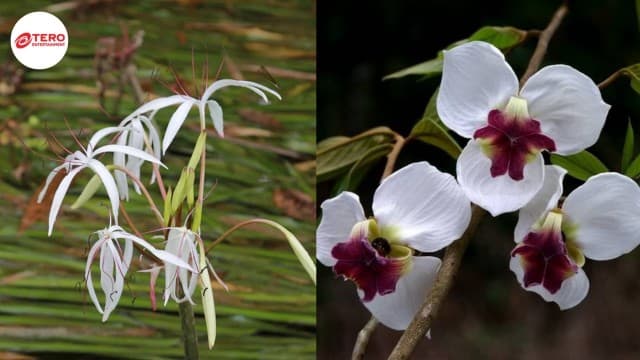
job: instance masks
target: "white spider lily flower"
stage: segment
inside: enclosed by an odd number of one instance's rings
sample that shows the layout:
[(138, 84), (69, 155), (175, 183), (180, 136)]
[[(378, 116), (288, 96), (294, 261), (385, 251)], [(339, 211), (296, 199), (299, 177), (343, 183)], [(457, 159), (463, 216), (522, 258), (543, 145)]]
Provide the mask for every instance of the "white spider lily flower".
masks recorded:
[[(199, 272), (191, 270), (171, 264), (165, 264), (165, 286), (163, 298), (165, 307), (170, 297), (178, 303), (188, 301), (193, 304), (193, 301), (191, 297), (195, 290), (197, 283)], [(167, 243), (166, 242), (165, 251), (172, 254), (181, 259), (193, 268), (198, 269), (198, 253), (196, 245), (196, 234), (184, 227), (176, 228), (169, 228)], [(182, 296), (177, 295), (181, 292)]]
[(605, 122), (610, 106), (604, 102), (597, 86), (588, 76), (567, 65), (553, 65), (544, 67), (530, 77), (520, 89), (518, 79), (500, 51), (492, 45), (484, 42), (473, 41), (444, 52), (442, 80), (437, 100), (437, 111), (444, 124), (462, 137), (470, 139), (457, 160), (457, 180), (471, 201), (489, 211), (493, 216), (520, 209), (531, 200), (542, 186), (544, 175), (544, 163), (541, 151), (545, 150), (563, 155), (572, 155), (596, 143)]
[(174, 139), (192, 107), (197, 106), (199, 113), (201, 123), (205, 125), (206, 111), (207, 107), (215, 129), (222, 138), (224, 136), (223, 123), (223, 112), (221, 106), (214, 100), (210, 100), (210, 97), (217, 91), (225, 87), (233, 86), (246, 88), (260, 96), (264, 103), (270, 103), (265, 92), (271, 94), (280, 100), (281, 96), (273, 90), (263, 85), (254, 82), (242, 80), (222, 79), (214, 82), (205, 90), (201, 98), (197, 99), (187, 95), (176, 95), (154, 99), (142, 105), (126, 118), (137, 116), (152, 111), (156, 111), (163, 108), (175, 105), (180, 104), (171, 117), (164, 134), (162, 145), (163, 153), (164, 154)]
[(122, 131), (122, 127), (109, 127), (97, 131), (91, 138), (84, 152), (77, 151), (67, 156), (62, 164), (54, 168), (47, 177), (45, 184), (38, 197), (37, 201), (41, 202), (45, 195), (51, 182), (57, 173), (63, 169), (67, 172), (56, 190), (52, 202), (48, 222), (49, 226), (47, 235), (51, 236), (54, 224), (61, 206), (63, 200), (74, 177), (81, 171), (86, 168), (90, 169), (98, 175), (106, 190), (111, 203), (111, 210), (114, 217), (117, 221), (118, 216), (119, 202), (118, 188), (113, 177), (107, 168), (96, 156), (109, 152), (114, 153), (121, 153), (132, 156), (164, 166), (159, 159), (141, 150), (129, 146), (110, 144), (97, 147), (98, 142), (103, 138), (108, 135)]
[[(174, 255), (165, 251), (156, 249), (150, 244), (144, 240), (127, 232), (118, 225), (113, 225), (97, 232), (98, 239), (89, 251), (85, 271), (85, 278), (90, 298), (99, 312), (103, 314), (102, 321), (106, 321), (117, 305), (123, 291), (125, 277), (131, 264), (133, 252), (133, 243), (136, 243), (164, 262), (165, 266), (169, 265), (190, 271), (198, 271)], [(98, 251), (100, 252), (99, 262), (101, 275), (100, 282), (105, 298), (105, 305), (103, 310), (96, 294), (92, 279), (91, 268)], [(119, 240), (124, 240), (124, 249), (120, 243)]]
[[(155, 158), (160, 159), (162, 154), (160, 137), (155, 126), (147, 116), (141, 114), (136, 116), (126, 118), (118, 125), (123, 128), (117, 140), (118, 145), (124, 145), (144, 151), (154, 156)], [(127, 169), (133, 175), (140, 179), (140, 170), (144, 160), (135, 156), (131, 156), (121, 152), (114, 152), (114, 164)], [(114, 176), (121, 199), (128, 200), (129, 196), (128, 183), (127, 175), (124, 172), (116, 170)], [(133, 182), (134, 190), (140, 195), (140, 189), (137, 183)], [(155, 172), (151, 177), (150, 183), (154, 183), (155, 179)]]
[(602, 261), (616, 258), (631, 251), (640, 244), (640, 187), (632, 180), (625, 176), (615, 173), (603, 173), (592, 177), (568, 195), (560, 207), (558, 202), (562, 192), (562, 180), (566, 171), (556, 166), (547, 166), (544, 183), (542, 189), (531, 202), (521, 209), (514, 239), (517, 244), (511, 253), (510, 268), (523, 288), (538, 294), (546, 301), (557, 303), (561, 310), (569, 309), (579, 304), (587, 295), (589, 288), (589, 280), (583, 269), (585, 258)]
[(426, 162), (417, 162), (404, 167), (383, 180), (375, 192), (373, 200), (373, 218), (366, 219), (357, 195), (350, 192), (343, 192), (339, 195), (322, 203), (322, 219), (316, 233), (318, 260), (326, 266), (332, 267), (335, 274), (355, 282), (362, 302), (376, 319), (388, 327), (398, 330), (406, 329), (434, 282), (442, 261), (436, 257), (424, 256), (423, 252), (435, 252), (447, 246), (460, 237), (468, 226), (471, 215), (470, 203), (452, 176), (441, 172)]

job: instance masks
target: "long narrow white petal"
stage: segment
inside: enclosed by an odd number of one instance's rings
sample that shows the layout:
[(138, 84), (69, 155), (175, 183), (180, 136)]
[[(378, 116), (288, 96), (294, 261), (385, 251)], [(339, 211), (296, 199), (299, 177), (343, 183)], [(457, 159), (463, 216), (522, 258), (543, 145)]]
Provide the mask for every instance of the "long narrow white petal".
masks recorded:
[(101, 129), (94, 133), (89, 142), (87, 149), (87, 154), (93, 154), (93, 150), (95, 150), (99, 141), (106, 136), (115, 133), (120, 132), (127, 129), (124, 127), (107, 127)]
[(587, 257), (596, 260), (607, 260), (615, 258), (631, 251), (640, 244), (640, 189), (634, 181), (625, 176), (615, 173), (603, 173), (592, 177), (579, 187), (569, 194), (563, 205), (563, 210), (572, 224), (576, 227), (574, 234), (568, 233)]
[[(127, 177), (125, 173), (116, 169), (114, 172), (114, 178), (116, 182), (120, 196), (122, 200), (129, 200), (129, 196), (128, 187)], [(125, 167), (126, 164), (125, 159), (125, 154), (119, 151), (113, 153), (114, 159), (114, 165), (121, 167)], [(127, 140), (129, 135), (129, 131), (123, 131), (117, 141), (117, 145), (125, 146)]]
[(190, 101), (182, 104), (177, 109), (172, 116), (166, 128), (163, 140), (163, 154), (164, 154), (174, 139), (185, 120), (188, 113), (195, 102)]
[(363, 303), (376, 319), (389, 328), (396, 330), (405, 330), (417, 312), (434, 282), (441, 262), (437, 257), (423, 256), (420, 257), (413, 257), (412, 267), (409, 272), (401, 277), (397, 282), (395, 292), (382, 296), (376, 295), (373, 300)]
[(125, 154), (131, 156), (137, 157), (146, 161), (158, 164), (166, 168), (159, 159), (148, 153), (142, 150), (137, 149), (129, 146), (117, 145), (110, 144), (112, 145), (106, 145), (101, 147), (94, 152), (94, 156), (95, 155), (108, 152), (120, 152)]
[(48, 236), (51, 236), (54, 224), (61, 206), (62, 202), (71, 183), (73, 179), (84, 167), (83, 165), (72, 170), (63, 178), (55, 192), (51, 205), (49, 216), (49, 223)]
[(45, 184), (39, 194), (37, 201), (39, 203), (41, 203), (44, 197), (47, 192), (48, 188), (51, 183), (53, 179), (58, 173), (59, 171), (63, 171), (63, 169), (68, 165), (64, 163), (54, 168), (48, 175), (46, 179)]
[(563, 189), (562, 183), (564, 176), (567, 172), (565, 169), (555, 165), (545, 165), (544, 179), (542, 187), (530, 202), (519, 211), (518, 221), (515, 228), (514, 235), (514, 241), (517, 243), (521, 242), (530, 231), (532, 227), (538, 220), (543, 218), (546, 213), (558, 205), (558, 201), (562, 195)]
[[(401, 168), (382, 181), (375, 193), (372, 206), (374, 215), (382, 232), (384, 237), (395, 238), (415, 249), (425, 252), (434, 252), (443, 248), (460, 237), (467, 227), (471, 217), (471, 211), (470, 202), (454, 178), (449, 174), (441, 172), (427, 162), (417, 162)], [(392, 235), (386, 234), (387, 229), (391, 229)]]
[(565, 310), (574, 307), (584, 300), (589, 290), (589, 281), (584, 271), (580, 267), (576, 274), (564, 280), (559, 290), (553, 295), (541, 285), (533, 285), (528, 287), (524, 287), (524, 272), (519, 255), (511, 258), (509, 266), (511, 270), (515, 275), (519, 283), (524, 289), (539, 294), (546, 302), (553, 302), (557, 303), (561, 310)]
[(220, 105), (214, 100), (209, 100), (207, 103), (209, 110), (210, 115), (213, 122), (214, 127), (216, 131), (220, 136), (220, 137), (224, 137), (223, 115), (223, 111)]
[(105, 292), (105, 307), (102, 319), (103, 323), (107, 320), (110, 314), (116, 307), (121, 297), (124, 286), (124, 277), (128, 269), (128, 266), (124, 264), (117, 249), (111, 240), (106, 242), (108, 249), (103, 248), (102, 252), (108, 254), (111, 262), (111, 266), (115, 267), (111, 276), (113, 276), (110, 286), (102, 287)]
[(269, 102), (267, 97), (261, 90), (265, 91), (271, 94), (280, 100), (281, 100), (281, 96), (273, 90), (267, 87), (257, 83), (249, 81), (239, 80), (225, 79), (216, 81), (208, 87), (203, 94), (201, 101), (206, 101), (210, 98), (213, 93), (222, 88), (230, 86), (242, 87), (250, 90), (257, 94), (262, 98), (265, 103)]
[(192, 102), (196, 100), (191, 97), (184, 95), (173, 95), (173, 96), (158, 98), (150, 101), (142, 105), (132, 113), (124, 120), (128, 120), (127, 121), (136, 116), (146, 113), (150, 111), (157, 111), (163, 108), (185, 102)]
[(524, 179), (517, 181), (510, 178), (507, 174), (493, 178), (490, 173), (491, 161), (482, 151), (478, 143), (474, 140), (470, 140), (463, 150), (457, 161), (457, 179), (465, 193), (472, 202), (487, 210), (494, 216), (518, 210), (528, 203), (542, 187), (544, 176), (544, 169), (543, 158), (541, 154), (524, 166)]
[(89, 296), (99, 313), (103, 315), (103, 310), (97, 298), (93, 284), (92, 279), (91, 270), (91, 266), (95, 257), (97, 250), (101, 248), (104, 242), (101, 238), (91, 247), (87, 257), (87, 262), (85, 268), (85, 278), (87, 289), (89, 293)]
[(520, 95), (527, 100), (529, 113), (532, 117), (540, 122), (542, 132), (554, 140), (558, 154), (568, 155), (576, 153), (595, 144), (604, 125), (610, 106), (603, 101), (599, 89), (588, 76), (567, 65), (552, 65), (543, 68), (532, 76), (524, 85)]
[(484, 42), (473, 41), (444, 52), (444, 58), (442, 78), (436, 104), (438, 113), (445, 125), (463, 137), (471, 138), (477, 129), (487, 124), (489, 112), (494, 109), (500, 109), (504, 107), (511, 96), (516, 96), (518, 89), (518, 79), (500, 51), (492, 45)]
[(93, 159), (88, 162), (87, 166), (91, 168), (101, 179), (111, 203), (112, 209), (112, 213), (115, 219), (119, 218), (118, 217), (119, 205), (119, 196), (117, 187), (115, 181), (113, 177), (109, 171), (100, 161)]
[(331, 254), (333, 247), (339, 243), (348, 241), (353, 227), (358, 222), (365, 220), (364, 210), (360, 204), (358, 195), (350, 192), (343, 192), (335, 197), (324, 201), (321, 206), (322, 210), (322, 218), (316, 232), (316, 256), (319, 261), (327, 266), (331, 266), (335, 265), (336, 261)]

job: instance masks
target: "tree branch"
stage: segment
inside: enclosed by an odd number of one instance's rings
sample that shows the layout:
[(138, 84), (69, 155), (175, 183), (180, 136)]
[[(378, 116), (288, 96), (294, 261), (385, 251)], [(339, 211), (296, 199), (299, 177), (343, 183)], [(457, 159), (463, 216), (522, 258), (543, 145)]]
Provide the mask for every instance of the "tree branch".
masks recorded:
[(446, 249), (438, 275), (434, 284), (418, 312), (396, 345), (388, 359), (393, 360), (408, 359), (416, 346), (425, 336), (437, 314), (442, 303), (452, 286), (464, 253), (470, 240), (474, 236), (479, 222), (486, 212), (475, 204), (472, 207), (472, 217), (469, 226), (460, 239), (453, 243)]
[(520, 87), (522, 87), (527, 80), (538, 70), (546, 54), (549, 43), (568, 11), (568, 6), (564, 4), (557, 9), (547, 27), (540, 33), (537, 45), (526, 70), (520, 81)]
[(360, 360), (364, 359), (366, 348), (369, 342), (370, 338), (376, 327), (378, 323), (377, 319), (372, 316), (365, 326), (361, 329), (358, 335), (353, 351), (352, 356), (352, 360)]

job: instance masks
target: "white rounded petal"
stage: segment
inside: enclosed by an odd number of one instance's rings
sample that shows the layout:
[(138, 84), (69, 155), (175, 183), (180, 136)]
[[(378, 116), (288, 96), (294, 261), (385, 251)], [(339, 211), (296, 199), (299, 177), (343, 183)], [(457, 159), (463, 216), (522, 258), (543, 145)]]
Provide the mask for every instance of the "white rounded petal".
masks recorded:
[(471, 138), (476, 130), (486, 124), (488, 113), (494, 109), (499, 109), (505, 106), (511, 96), (515, 96), (518, 91), (518, 79), (500, 51), (492, 45), (485, 42), (473, 41), (444, 52), (444, 58), (442, 78), (437, 99), (437, 107), (438, 115), (447, 126), (461, 136)]
[(603, 173), (592, 177), (579, 187), (569, 194), (563, 205), (563, 209), (569, 220), (577, 227), (574, 240), (581, 249), (586, 257), (596, 260), (609, 260), (629, 252), (640, 244), (640, 189), (634, 181), (625, 176), (615, 173)]
[(564, 168), (554, 165), (545, 165), (544, 179), (542, 187), (530, 202), (525, 205), (519, 212), (518, 221), (515, 228), (514, 235), (514, 241), (517, 243), (521, 242), (530, 231), (533, 225), (540, 219), (550, 210), (557, 207), (558, 201), (562, 195), (563, 187), (562, 183), (564, 176), (567, 172)]
[(542, 132), (554, 140), (556, 147), (556, 152), (563, 155), (568, 155), (576, 153), (595, 144), (604, 125), (610, 106), (604, 102), (597, 86), (588, 76), (567, 65), (554, 65), (545, 67), (533, 75), (524, 85), (520, 95), (527, 100), (529, 113), (532, 117), (540, 122)]
[(468, 226), (471, 215), (471, 204), (452, 175), (442, 172), (426, 162), (417, 162), (404, 167), (384, 179), (376, 191), (373, 200), (373, 213), (383, 234), (388, 231), (400, 240), (415, 249), (425, 252), (432, 252), (440, 250), (460, 237)]
[(490, 212), (493, 217), (508, 212), (516, 211), (526, 205), (542, 187), (544, 176), (544, 166), (542, 154), (538, 154), (536, 158), (525, 165), (524, 170), (524, 179), (517, 181), (512, 179), (507, 174), (493, 178), (490, 173), (491, 161), (482, 151), (479, 144), (474, 140), (470, 140), (461, 153), (457, 161), (457, 179), (465, 193), (471, 201)]
[(321, 204), (322, 212), (322, 218), (316, 232), (316, 256), (319, 261), (327, 266), (335, 266), (336, 260), (331, 256), (331, 251), (336, 244), (348, 241), (353, 227), (358, 222), (365, 220), (364, 211), (359, 201), (358, 195), (350, 192), (343, 192), (336, 197), (326, 200)]
[(397, 283), (395, 292), (383, 296), (377, 295), (370, 302), (362, 302), (365, 306), (378, 321), (390, 328), (396, 330), (405, 330), (424, 301), (428, 293), (435, 281), (441, 262), (438, 258), (434, 257), (425, 256), (423, 257), (413, 257), (412, 267), (408, 273), (400, 278)]
[(561, 310), (565, 310), (574, 307), (584, 300), (589, 290), (589, 281), (584, 271), (580, 267), (576, 274), (564, 280), (559, 290), (553, 295), (541, 285), (534, 285), (525, 288), (523, 283), (524, 271), (521, 264), (520, 257), (516, 256), (511, 258), (509, 266), (511, 270), (515, 274), (518, 281), (523, 288), (528, 291), (534, 292), (541, 296), (545, 301), (557, 303)]

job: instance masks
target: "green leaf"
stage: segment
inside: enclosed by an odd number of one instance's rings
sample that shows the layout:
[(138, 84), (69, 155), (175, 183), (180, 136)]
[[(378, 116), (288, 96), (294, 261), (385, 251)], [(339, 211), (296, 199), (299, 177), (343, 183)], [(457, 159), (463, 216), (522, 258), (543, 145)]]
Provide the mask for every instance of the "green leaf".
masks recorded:
[[(351, 138), (347, 137), (339, 137), (326, 139), (318, 145), (317, 158), (317, 177), (318, 181), (325, 181), (329, 179), (334, 178), (347, 171), (357, 162), (361, 166), (376, 160), (387, 155), (390, 151), (395, 138), (395, 133), (387, 127), (376, 127)], [(371, 149), (381, 149), (379, 145), (390, 145), (383, 151), (374, 151), (375, 157), (372, 156)], [(359, 161), (366, 157), (366, 162)]]
[(195, 169), (201, 158), (202, 153), (204, 150), (206, 143), (206, 132), (202, 131), (199, 136), (198, 138), (191, 157), (188, 163), (188, 167), (192, 169)]
[(455, 140), (449, 133), (447, 129), (442, 122), (437, 113), (436, 106), (436, 101), (438, 93), (438, 88), (431, 97), (421, 120), (414, 125), (409, 137), (418, 139), (426, 143), (434, 146), (448, 153), (452, 158), (457, 159), (462, 149)]
[(629, 120), (622, 153), (621, 168), (623, 173), (626, 171), (631, 162), (634, 151), (634, 134), (632, 126)]
[(383, 80), (393, 79), (396, 78), (401, 78), (410, 75), (420, 75), (426, 78), (439, 75), (442, 72), (443, 62), (442, 52), (438, 52), (438, 57), (419, 64), (414, 65), (404, 69), (398, 71), (383, 77)]
[(341, 182), (341, 186), (347, 189), (354, 189), (355, 185), (352, 181), (352, 179), (357, 181), (363, 178), (355, 175), (361, 172), (356, 170), (360, 170), (363, 171), (363, 168), (367, 170), (369, 168), (367, 165), (391, 152), (393, 145), (389, 144), (381, 144), (372, 148), (357, 161), (350, 169), (347, 174)]
[(640, 155), (633, 160), (627, 169), (626, 168), (625, 175), (626, 175), (632, 178), (637, 178), (640, 174)]
[(492, 44), (501, 50), (506, 51), (522, 43), (526, 39), (527, 32), (516, 28), (507, 26), (508, 27), (485, 26), (480, 29), (470, 36), (465, 42), (472, 41), (484, 41)]
[(563, 156), (555, 154), (551, 154), (551, 160), (552, 164), (560, 166), (564, 168), (568, 171), (568, 174), (580, 180), (586, 181), (590, 177), (599, 173), (606, 172), (608, 171), (607, 167), (596, 157), (586, 150), (576, 154), (567, 156)]
[(620, 70), (621, 73), (626, 76), (630, 78), (630, 85), (634, 91), (635, 91), (640, 94), (640, 63), (639, 63), (624, 68)]
[[(473, 33), (469, 38), (458, 41), (448, 46), (446, 49), (450, 49), (456, 46), (472, 41), (484, 41), (492, 44), (501, 50), (506, 51), (520, 44), (525, 40), (527, 32), (513, 27), (485, 26)], [(427, 78), (439, 75), (442, 71), (443, 59), (443, 52), (439, 51), (436, 58), (409, 67), (395, 72), (384, 77), (383, 80), (405, 77), (411, 75), (419, 75)]]

